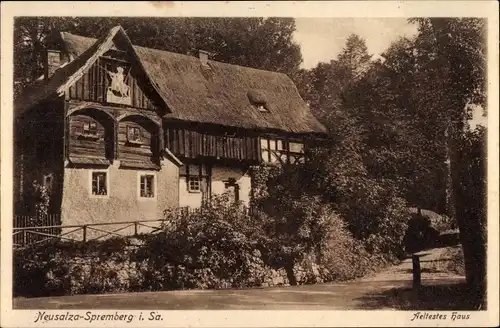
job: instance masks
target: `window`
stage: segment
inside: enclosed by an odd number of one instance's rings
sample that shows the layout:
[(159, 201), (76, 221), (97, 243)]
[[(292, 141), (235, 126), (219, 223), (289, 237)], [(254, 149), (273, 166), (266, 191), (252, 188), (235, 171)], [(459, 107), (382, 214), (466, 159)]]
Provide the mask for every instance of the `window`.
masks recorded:
[(89, 122), (89, 121), (83, 123), (83, 134), (86, 135), (97, 135), (97, 123), (95, 122)]
[(304, 144), (296, 142), (289, 142), (289, 160), (290, 164), (293, 164), (298, 162), (303, 164), (304, 160)]
[(226, 181), (224, 181), (224, 193), (226, 193), (229, 198), (231, 202), (235, 202), (239, 201), (239, 186), (237, 183), (235, 178), (230, 178)]
[(108, 195), (107, 182), (107, 172), (97, 171), (96, 173), (95, 171), (91, 173), (92, 175), (92, 182), (91, 187), (92, 195), (100, 196), (104, 196)]
[(295, 142), (290, 142), (289, 145), (289, 151), (292, 153), (303, 153), (304, 151), (304, 144)]
[(188, 182), (188, 191), (190, 192), (197, 193), (201, 192), (201, 179), (198, 177), (189, 177)]
[(269, 139), (261, 138), (260, 141), (261, 151), (261, 155), (262, 161), (269, 163), (277, 163), (277, 162), (294, 164), (298, 161), (303, 162), (304, 144), (299, 142), (286, 142), (285, 140), (275, 139)]
[(142, 198), (154, 198), (155, 194), (154, 185), (154, 180), (155, 176), (151, 174), (143, 174), (145, 175), (140, 175), (140, 190), (139, 190), (141, 199)]
[(48, 192), (51, 193), (52, 189), (53, 175), (51, 174), (47, 174), (49, 175), (44, 175), (43, 182), (44, 187), (45, 187)]
[(284, 147), (284, 142), (281, 140), (271, 139), (267, 139), (261, 138), (260, 142), (261, 146), (261, 157), (264, 162), (276, 163), (281, 159), (280, 154), (282, 151)]
[(141, 129), (138, 127), (128, 126), (127, 129), (127, 141), (131, 143), (140, 143), (141, 141)]

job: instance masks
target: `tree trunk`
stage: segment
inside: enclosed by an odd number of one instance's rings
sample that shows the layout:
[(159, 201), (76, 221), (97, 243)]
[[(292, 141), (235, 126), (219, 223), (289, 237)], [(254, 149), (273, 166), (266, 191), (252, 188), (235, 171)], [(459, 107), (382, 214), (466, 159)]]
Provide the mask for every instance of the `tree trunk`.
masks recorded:
[(468, 174), (461, 167), (461, 153), (458, 149), (457, 140), (450, 140), (451, 168), (454, 204), (454, 210), (456, 214), (456, 221), (460, 231), (460, 238), (463, 250), (466, 276), (466, 280), (474, 294), (473, 296), (478, 302), (484, 306), (484, 299), (486, 291), (486, 249), (480, 222), (480, 218), (474, 217), (474, 214), (467, 210), (470, 202), (470, 196), (465, 193), (461, 174)]
[(449, 141), (448, 143), (449, 138), (448, 127), (446, 127), (445, 132), (445, 137), (446, 145), (445, 149), (446, 153), (445, 172), (445, 211), (448, 216), (453, 219), (456, 219), (454, 204), (453, 191), (452, 182), (451, 169), (450, 148)]
[(452, 200), (455, 217), (460, 233), (460, 238), (464, 255), (466, 278), (474, 297), (479, 303), (484, 305), (484, 299), (486, 288), (486, 250), (485, 243), (478, 218), (472, 217), (467, 209), (470, 198), (465, 192), (462, 183), (462, 174), (470, 174), (462, 169), (460, 143), (463, 132), (463, 120), (465, 108), (465, 102), (464, 95), (455, 87), (458, 69), (450, 58), (451, 44), (450, 39), (452, 32), (446, 19), (430, 19), (437, 43), (437, 51), (442, 74), (442, 95), (443, 109), (447, 117), (445, 122), (451, 130), (448, 134), (448, 152), (450, 159), (450, 170), (452, 190)]

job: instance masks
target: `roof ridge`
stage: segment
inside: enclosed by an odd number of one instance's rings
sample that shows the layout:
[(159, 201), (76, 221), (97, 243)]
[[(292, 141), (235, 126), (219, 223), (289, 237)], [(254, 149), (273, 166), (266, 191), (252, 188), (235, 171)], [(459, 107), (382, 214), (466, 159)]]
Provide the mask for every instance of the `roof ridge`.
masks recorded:
[[(68, 78), (84, 72), (89, 63), (90, 57), (97, 56), (111, 46), (109, 36), (118, 33), (126, 37), (126, 47), (137, 55), (140, 64), (144, 66), (145, 72), (166, 102), (166, 106), (171, 109), (171, 113), (166, 113), (163, 117), (167, 119), (252, 129), (279, 131), (290, 133), (309, 133), (314, 132), (323, 133), (328, 131), (314, 116), (300, 95), (292, 79), (285, 74), (256, 68), (215, 61), (211, 62), (213, 68), (210, 73), (202, 68), (200, 60), (194, 56), (164, 50), (133, 45), (124, 30), (118, 27), (108, 30), (107, 37), (97, 39), (62, 31), (62, 40), (67, 54), (75, 57), (69, 64), (56, 71), (48, 82), (22, 96), (15, 107), (20, 114), (47, 97), (56, 95), (56, 91), (67, 85)], [(266, 98), (269, 112), (263, 114), (253, 105), (247, 94), (250, 89), (261, 90)]]
[[(236, 67), (240, 67), (253, 70), (275, 74), (282, 75), (291, 80), (291, 79), (286, 73), (258, 68), (253, 67), (249, 66), (235, 64), (219, 61), (213, 60), (209, 61), (214, 63)], [(156, 51), (181, 56), (188, 58), (193, 61), (197, 59), (197, 57), (191, 55), (170, 51), (162, 49), (147, 47), (142, 46), (138, 45), (132, 43), (132, 46), (143, 49)], [(64, 33), (74, 36), (91, 40), (98, 40), (98, 38), (90, 37), (63, 31), (60, 31), (61, 35)]]

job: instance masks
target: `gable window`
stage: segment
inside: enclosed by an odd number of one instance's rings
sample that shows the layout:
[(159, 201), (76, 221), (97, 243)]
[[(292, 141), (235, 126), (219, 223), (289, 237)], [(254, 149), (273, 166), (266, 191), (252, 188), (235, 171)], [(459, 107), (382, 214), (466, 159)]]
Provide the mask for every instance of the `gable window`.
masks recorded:
[(142, 141), (141, 129), (139, 127), (129, 126), (127, 128), (127, 140), (129, 143), (140, 144)]
[(189, 177), (188, 182), (188, 191), (194, 193), (200, 193), (201, 191), (201, 181), (200, 177)]
[(97, 123), (95, 122), (88, 121), (83, 123), (83, 134), (85, 135), (96, 136), (97, 134)]
[(99, 196), (107, 196), (108, 194), (108, 187), (107, 172), (105, 171), (92, 171), (91, 174), (91, 191), (92, 195)]
[(154, 198), (155, 196), (155, 175), (151, 174), (141, 174), (139, 178), (140, 183), (139, 188), (139, 192), (140, 198)]

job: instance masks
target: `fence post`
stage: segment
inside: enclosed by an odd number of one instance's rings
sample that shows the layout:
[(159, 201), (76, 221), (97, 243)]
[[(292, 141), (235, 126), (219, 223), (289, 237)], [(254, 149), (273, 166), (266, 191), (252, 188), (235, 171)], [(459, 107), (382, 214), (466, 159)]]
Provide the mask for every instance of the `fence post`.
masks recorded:
[(87, 229), (87, 225), (84, 225), (82, 226), (83, 230), (83, 242), (86, 242)]
[(134, 223), (134, 236), (137, 236), (138, 232), (137, 230), (138, 226), (138, 222), (136, 220)]
[(412, 257), (413, 271), (412, 269), (413, 275), (413, 288), (416, 292), (420, 289), (421, 283), (421, 276), (420, 259), (418, 255), (413, 254)]

